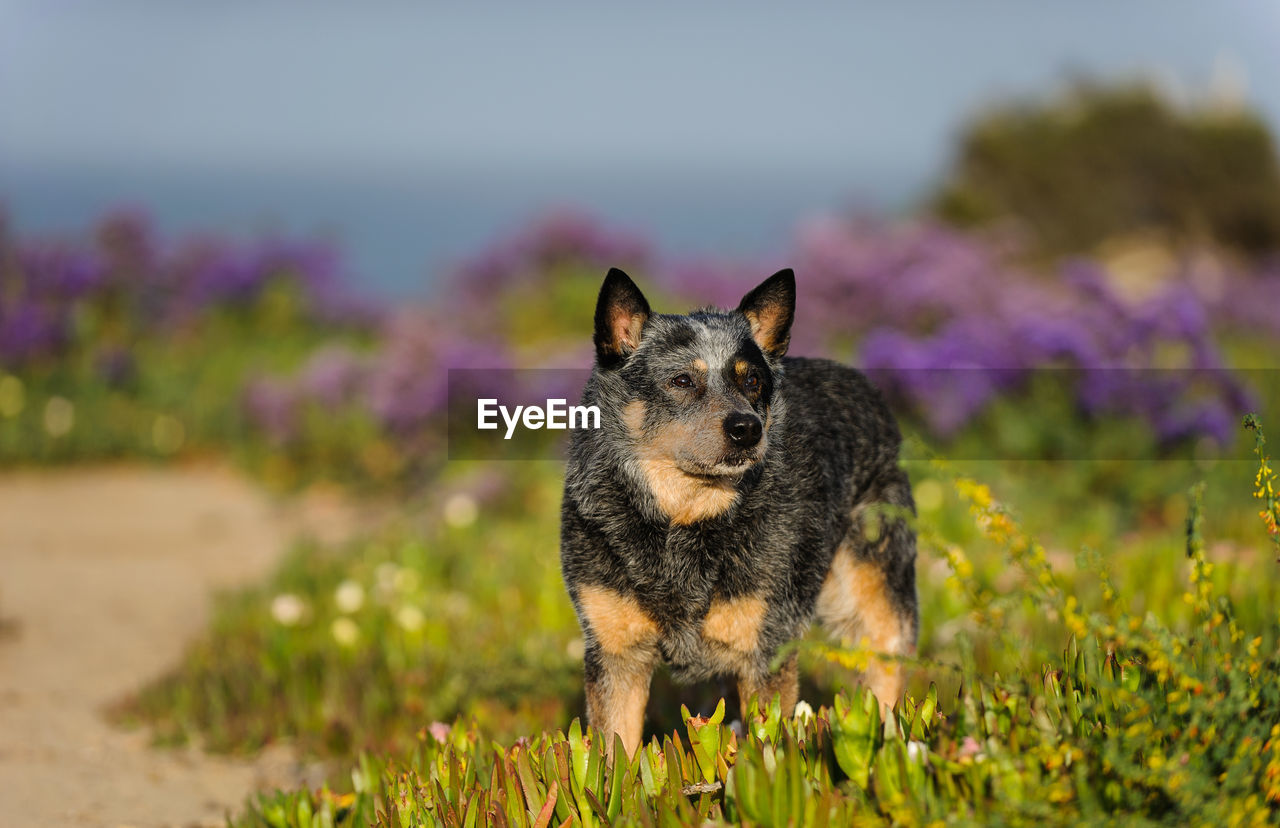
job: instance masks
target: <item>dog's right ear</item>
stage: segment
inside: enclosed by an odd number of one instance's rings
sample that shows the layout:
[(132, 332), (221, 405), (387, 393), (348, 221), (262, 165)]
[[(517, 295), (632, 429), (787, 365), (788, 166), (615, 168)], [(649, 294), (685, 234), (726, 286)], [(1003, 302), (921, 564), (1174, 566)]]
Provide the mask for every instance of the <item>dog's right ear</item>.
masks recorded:
[(595, 313), (595, 325), (594, 340), (598, 364), (603, 368), (613, 367), (620, 363), (639, 346), (643, 328), (650, 315), (650, 309), (646, 299), (630, 277), (621, 270), (614, 268), (607, 273), (600, 292)]

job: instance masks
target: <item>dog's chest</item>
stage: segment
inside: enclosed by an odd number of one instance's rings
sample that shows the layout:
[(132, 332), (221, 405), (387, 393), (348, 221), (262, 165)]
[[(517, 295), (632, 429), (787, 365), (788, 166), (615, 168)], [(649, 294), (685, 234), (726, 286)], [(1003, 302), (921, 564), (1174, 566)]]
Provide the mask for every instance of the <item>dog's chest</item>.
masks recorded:
[(639, 582), (687, 607), (704, 610), (710, 606), (714, 593), (735, 594), (750, 590), (753, 580), (763, 574), (772, 576), (777, 567), (754, 537), (735, 526), (722, 526), (714, 529), (706, 527), (672, 527), (644, 538), (642, 543), (632, 546), (629, 567)]
[(659, 646), (663, 656), (679, 678), (698, 679), (718, 674), (739, 672), (744, 664), (757, 662), (761, 656), (762, 634), (767, 623), (769, 606), (766, 598), (760, 595), (749, 595), (731, 599), (718, 597), (704, 607), (691, 610), (678, 617), (669, 617), (658, 623), (663, 632)]
[(764, 574), (768, 564), (762, 560), (750, 564), (743, 560), (745, 552), (732, 538), (708, 533), (687, 533), (670, 538), (666, 544), (663, 587), (649, 592), (647, 604), (663, 634), (660, 645), (664, 657), (677, 672), (691, 677), (736, 671), (745, 660), (755, 661), (770, 613), (771, 591), (768, 585), (777, 582), (776, 573)]
[(630, 547), (627, 562), (633, 589), (647, 616), (662, 630), (658, 648), (679, 678), (694, 679), (739, 670), (745, 661), (758, 660), (767, 624), (775, 586), (786, 581), (782, 554), (765, 554), (763, 544), (752, 543), (732, 526), (717, 531), (702, 527), (657, 533)]

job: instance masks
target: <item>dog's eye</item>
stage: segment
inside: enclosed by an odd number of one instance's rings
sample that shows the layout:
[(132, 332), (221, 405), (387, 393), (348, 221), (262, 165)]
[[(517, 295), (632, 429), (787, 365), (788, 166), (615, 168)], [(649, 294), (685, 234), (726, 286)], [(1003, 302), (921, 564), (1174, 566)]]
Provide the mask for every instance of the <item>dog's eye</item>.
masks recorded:
[(686, 374), (679, 374), (670, 382), (673, 386), (681, 388), (689, 388), (694, 386), (694, 381), (690, 375)]
[(748, 390), (752, 391), (757, 390), (760, 386), (760, 377), (754, 373), (747, 376), (744, 382), (744, 387)]

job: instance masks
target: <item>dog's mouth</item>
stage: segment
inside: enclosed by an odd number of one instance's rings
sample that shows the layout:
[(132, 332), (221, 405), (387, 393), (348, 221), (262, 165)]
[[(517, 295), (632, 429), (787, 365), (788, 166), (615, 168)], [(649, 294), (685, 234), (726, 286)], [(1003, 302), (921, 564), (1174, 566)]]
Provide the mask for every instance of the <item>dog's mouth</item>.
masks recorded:
[(763, 459), (761, 455), (755, 451), (733, 452), (723, 456), (713, 463), (708, 463), (690, 458), (677, 458), (677, 467), (687, 475), (712, 482), (720, 478), (740, 476)]

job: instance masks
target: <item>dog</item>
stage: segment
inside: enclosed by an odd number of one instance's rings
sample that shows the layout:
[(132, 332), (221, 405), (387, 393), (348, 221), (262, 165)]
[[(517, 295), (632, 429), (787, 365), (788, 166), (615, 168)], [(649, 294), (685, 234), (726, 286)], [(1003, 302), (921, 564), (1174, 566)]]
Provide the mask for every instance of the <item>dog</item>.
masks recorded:
[[(640, 744), (651, 674), (664, 661), (679, 683), (726, 675), (735, 678), (743, 711), (754, 695), (768, 701), (777, 693), (786, 712), (797, 704), (799, 689), (795, 652), (771, 669), (779, 648), (805, 633), (816, 617), (836, 637), (896, 658), (914, 655), (918, 631), (913, 500), (907, 476), (898, 463), (901, 434), (881, 394), (861, 373), (828, 360), (786, 357), (795, 310), (796, 283), (792, 270), (781, 270), (746, 295), (734, 312), (703, 308), (684, 315), (655, 314), (630, 276), (613, 268), (600, 289), (594, 320), (595, 364), (582, 401), (603, 411), (599, 429), (578, 429), (571, 434), (561, 517), (562, 574), (584, 635), (584, 679), (588, 723), (611, 750), (615, 732), (630, 756)], [(866, 679), (883, 708), (895, 705), (903, 690), (902, 660), (873, 658)]]

